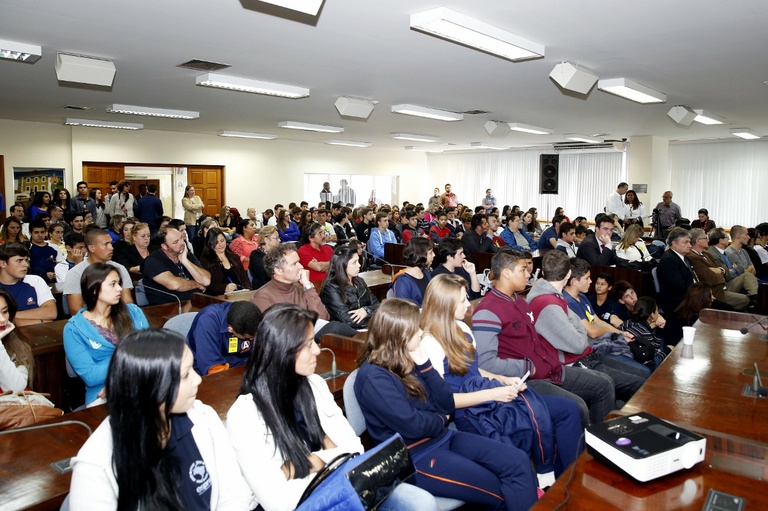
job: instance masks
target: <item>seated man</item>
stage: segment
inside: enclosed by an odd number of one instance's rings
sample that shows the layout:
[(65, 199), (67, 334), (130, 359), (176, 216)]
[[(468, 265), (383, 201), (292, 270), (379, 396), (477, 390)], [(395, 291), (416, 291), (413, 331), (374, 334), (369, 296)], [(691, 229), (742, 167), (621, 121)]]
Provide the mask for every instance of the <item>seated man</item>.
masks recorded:
[[(83, 306), (81, 279), (83, 273), (90, 264), (97, 263), (104, 263), (113, 266), (117, 269), (121, 279), (122, 299), (127, 303), (133, 303), (133, 298), (131, 292), (133, 285), (129, 274), (126, 268), (112, 260), (113, 248), (111, 238), (107, 232), (102, 229), (95, 227), (89, 229), (84, 238), (88, 253), (88, 257), (68, 271), (65, 280), (63, 291), (64, 297), (67, 301), (68, 309), (72, 315), (76, 314)], [(77, 232), (73, 230), (68, 236)]]
[(187, 336), (189, 346), (194, 355), (194, 370), (202, 376), (246, 364), (250, 355), (254, 334), (262, 318), (261, 312), (254, 303), (243, 301), (211, 304), (200, 310), (193, 321)]
[(465, 233), (462, 239), (464, 246), (464, 252), (467, 258), (471, 258), (471, 255), (475, 252), (489, 252), (494, 253), (498, 250), (493, 244), (492, 240), (486, 236), (488, 225), (487, 216), (484, 214), (473, 214), (471, 222), (471, 229)]
[(486, 235), (492, 242), (493, 246), (497, 248), (506, 245), (505, 240), (500, 236), (500, 232), (504, 230), (501, 228), (501, 224), (498, 213), (487, 213), (487, 217), (488, 227)]
[(693, 228), (690, 232), (692, 247), (691, 251), (685, 255), (686, 260), (690, 263), (699, 281), (710, 283), (712, 290), (712, 294), (715, 299), (714, 308), (721, 308), (717, 302), (722, 302), (737, 310), (745, 310), (751, 301), (746, 295), (726, 290), (725, 277), (726, 269), (718, 265), (708, 250), (709, 242), (707, 235), (702, 228)]
[(443, 273), (455, 274), (460, 276), (467, 281), (467, 296), (470, 301), (481, 297), (481, 287), (476, 274), (475, 264), (466, 260), (462, 241), (456, 238), (445, 238), (440, 244), (439, 243), (435, 263), (439, 265), (432, 272), (433, 277)]
[(316, 312), (319, 318), (318, 322), (315, 326), (315, 337), (318, 343), (325, 333), (334, 333), (352, 337), (358, 332), (354, 329), (340, 322), (329, 322), (330, 316), (309, 277), (309, 271), (302, 266), (294, 244), (290, 243), (283, 243), (269, 250), (264, 258), (265, 269), (271, 280), (254, 292), (251, 301), (263, 312), (273, 305), (279, 303), (291, 303)]
[(418, 215), (414, 210), (410, 209), (406, 211), (404, 217), (406, 222), (403, 226), (402, 231), (402, 240), (403, 244), (407, 244), (410, 239), (414, 236), (421, 237), (427, 237), (427, 236), (422, 229), (418, 227)]
[(85, 239), (83, 235), (78, 233), (70, 232), (64, 237), (64, 241), (67, 253), (65, 260), (58, 262), (55, 268), (56, 279), (57, 283), (64, 283), (66, 278), (67, 273), (84, 259), (86, 252)]
[(715, 228), (709, 232), (709, 247), (708, 252), (719, 266), (724, 269), (727, 290), (736, 293), (745, 292), (750, 298), (756, 297), (759, 283), (755, 275), (755, 270), (748, 255), (744, 261), (739, 255), (743, 244), (743, 233), (735, 226), (737, 235), (732, 233), (734, 239), (732, 245), (736, 244), (736, 248), (729, 250), (729, 235), (721, 228)]
[(29, 250), (20, 243), (9, 243), (0, 246), (0, 287), (6, 288), (16, 301), (18, 309), (14, 322), (15, 326), (23, 326), (51, 321), (57, 318), (57, 309), (54, 297), (49, 287), (41, 277), (29, 274)]
[[(508, 376), (523, 376), (526, 371), (530, 371), (529, 385), (538, 392), (570, 398), (579, 405), (583, 423), (600, 422), (614, 408), (614, 384), (609, 376), (589, 369), (565, 365), (560, 360), (558, 351), (535, 330), (533, 308), (517, 293), (524, 290), (531, 273), (527, 263), (532, 259), (529, 253), (503, 246), (492, 258), (492, 270), (496, 278), (494, 288), (487, 293), (473, 314), (472, 328), (477, 344), (478, 362), (481, 370)], [(589, 411), (585, 402), (589, 402)]]
[(522, 220), (519, 213), (513, 213), (506, 217), (506, 226), (501, 235), (506, 245), (517, 249), (529, 251), (534, 251), (538, 249), (538, 245), (528, 233), (525, 229), (520, 228)]
[(559, 224), (559, 238), (556, 243), (555, 248), (565, 253), (570, 258), (578, 257), (576, 256), (578, 248), (575, 243), (576, 229), (572, 223), (565, 221)]
[(374, 255), (374, 262), (384, 258), (384, 245), (388, 243), (397, 243), (395, 235), (389, 228), (389, 221), (387, 213), (381, 212), (376, 214), (376, 227), (371, 229), (368, 245), (370, 253)]
[(157, 237), (160, 242), (160, 249), (153, 252), (145, 259), (141, 267), (145, 292), (149, 303), (153, 305), (171, 302), (175, 302), (174, 296), (181, 301), (189, 300), (194, 292), (198, 291), (203, 292), (210, 285), (211, 279), (210, 273), (202, 268), (197, 258), (188, 250), (181, 233), (175, 229), (166, 229), (158, 232)]
[(538, 242), (541, 249), (557, 248), (557, 242), (560, 235), (560, 224), (565, 221), (565, 217), (561, 215), (555, 215), (552, 220), (552, 225), (543, 231)]
[(673, 228), (669, 233), (667, 240), (668, 248), (661, 257), (657, 271), (657, 276), (661, 292), (658, 296), (659, 306), (668, 315), (672, 313), (682, 301), (688, 289), (696, 280), (695, 272), (685, 257), (691, 251), (691, 236), (689, 231), (683, 228)]
[(577, 257), (587, 261), (591, 266), (598, 265), (613, 265), (625, 267), (628, 263), (624, 260), (618, 257), (613, 249), (611, 239), (614, 223), (610, 216), (603, 214), (599, 214), (595, 220), (595, 234), (587, 236), (580, 245), (577, 252)]
[(441, 240), (452, 236), (450, 228), (447, 225), (447, 213), (443, 211), (439, 211), (437, 214), (437, 223), (429, 228), (429, 234), (430, 238), (435, 244), (439, 244)]
[(46, 237), (47, 229), (44, 220), (33, 220), (30, 225), (30, 244), (29, 248), (31, 273), (40, 277), (48, 284), (56, 283), (55, 272), (55, 267), (58, 261), (62, 258), (59, 251), (46, 243)]

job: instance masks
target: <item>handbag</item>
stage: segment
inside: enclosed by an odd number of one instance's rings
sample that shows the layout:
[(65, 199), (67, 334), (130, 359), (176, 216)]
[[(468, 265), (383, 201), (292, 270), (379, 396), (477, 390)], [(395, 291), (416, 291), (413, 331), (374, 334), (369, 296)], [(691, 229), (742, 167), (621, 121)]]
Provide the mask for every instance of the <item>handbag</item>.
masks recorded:
[(415, 470), (409, 451), (400, 435), (396, 434), (373, 449), (362, 454), (343, 454), (330, 461), (312, 480), (299, 501), (296, 511), (366, 511), (375, 510), (401, 482), (414, 474)]
[(15, 394), (10, 390), (0, 394), (0, 431), (30, 426), (49, 419), (59, 417), (64, 414), (63, 410), (54, 407), (53, 403), (48, 399), (49, 394), (43, 394), (30, 391), (21, 391)]

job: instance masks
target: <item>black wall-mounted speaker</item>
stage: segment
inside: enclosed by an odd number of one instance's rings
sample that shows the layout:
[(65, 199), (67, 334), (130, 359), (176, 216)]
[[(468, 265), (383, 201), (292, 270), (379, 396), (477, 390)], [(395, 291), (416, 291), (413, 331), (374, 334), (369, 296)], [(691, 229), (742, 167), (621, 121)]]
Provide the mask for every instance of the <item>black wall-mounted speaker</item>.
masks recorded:
[(559, 154), (542, 154), (540, 157), (540, 194), (558, 194), (559, 170)]

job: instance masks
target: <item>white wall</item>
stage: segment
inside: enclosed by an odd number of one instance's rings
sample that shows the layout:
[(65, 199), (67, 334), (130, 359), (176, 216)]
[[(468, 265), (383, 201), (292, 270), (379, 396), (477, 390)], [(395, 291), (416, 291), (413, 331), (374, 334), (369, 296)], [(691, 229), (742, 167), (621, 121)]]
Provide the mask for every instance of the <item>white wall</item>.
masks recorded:
[(225, 191), (227, 203), (244, 211), (248, 206), (262, 210), (277, 203), (302, 200), (304, 172), (392, 175), (400, 175), (400, 198), (417, 197), (425, 187), (430, 188), (424, 155), (399, 149), (351, 148), (315, 143), (278, 140), (268, 141), (224, 138), (210, 135), (143, 130), (134, 132), (4, 120), (0, 120), (0, 152), (5, 158), (5, 187), (9, 192), (12, 188), (12, 167), (56, 167), (65, 169), (65, 181), (69, 187), (82, 178), (82, 161), (135, 163), (139, 165), (166, 164), (181, 166), (194, 165), (221, 165), (225, 167)]

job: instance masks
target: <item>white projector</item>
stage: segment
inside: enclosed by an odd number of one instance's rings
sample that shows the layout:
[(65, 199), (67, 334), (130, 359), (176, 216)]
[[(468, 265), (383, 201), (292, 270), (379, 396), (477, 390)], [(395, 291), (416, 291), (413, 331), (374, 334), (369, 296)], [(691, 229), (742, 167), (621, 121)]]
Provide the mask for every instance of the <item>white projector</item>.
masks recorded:
[(595, 458), (643, 483), (683, 469), (688, 469), (705, 458), (706, 444), (705, 438), (649, 414), (642, 412), (637, 414), (611, 420), (588, 427), (585, 434), (587, 451)]

